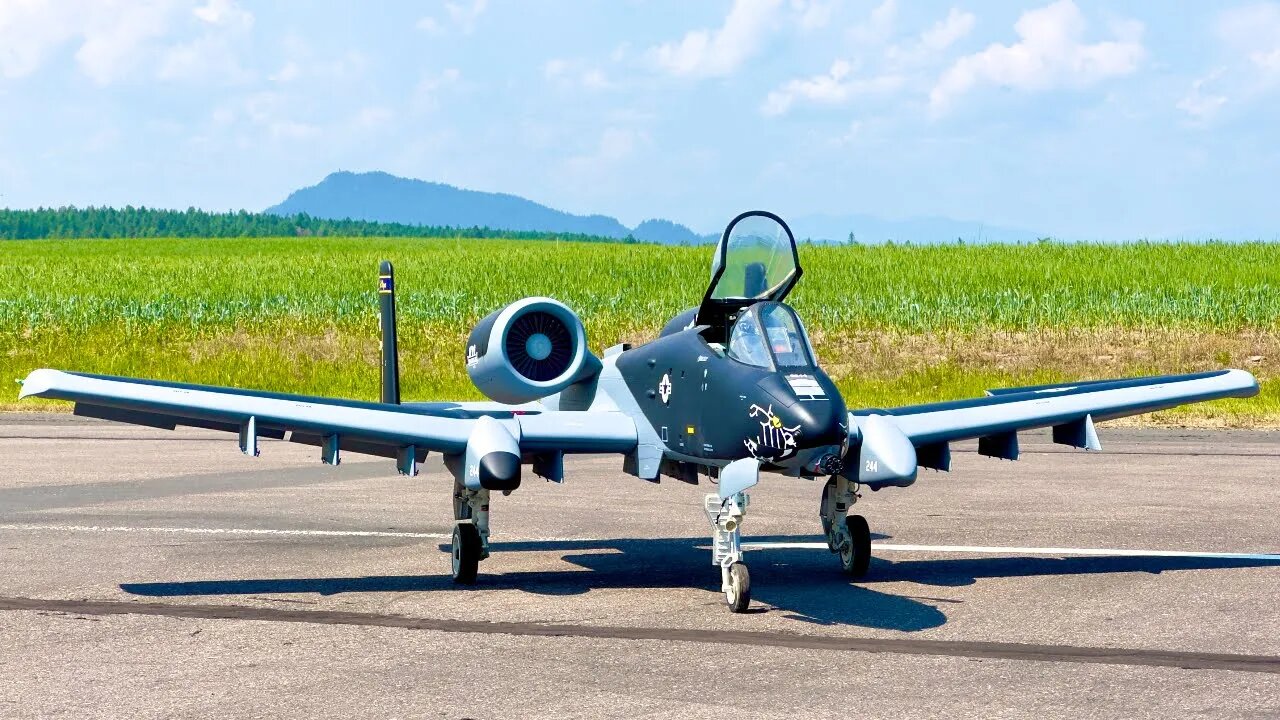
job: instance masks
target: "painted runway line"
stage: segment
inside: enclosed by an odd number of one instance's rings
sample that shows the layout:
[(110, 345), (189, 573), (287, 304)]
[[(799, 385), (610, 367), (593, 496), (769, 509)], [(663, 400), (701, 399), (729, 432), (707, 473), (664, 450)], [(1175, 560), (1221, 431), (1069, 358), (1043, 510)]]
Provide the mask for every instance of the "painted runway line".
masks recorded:
[[(1035, 547), (1001, 546), (967, 546), (871, 543), (872, 551), (1014, 555), (1136, 557), (1204, 558), (1210, 559), (1267, 560), (1280, 561), (1280, 554), (1184, 551), (1107, 548)], [(793, 542), (757, 543), (743, 542), (743, 548), (753, 550), (782, 549), (828, 549), (826, 542)]]
[[(872, 543), (872, 550), (878, 552), (944, 553), (991, 555), (1011, 555), (1190, 558), (1271, 561), (1280, 562), (1280, 553), (1252, 553), (1111, 548), (993, 546), (939, 545), (885, 543)], [(0, 531), (96, 533), (131, 533), (215, 535), (380, 538), (441, 540), (450, 538), (451, 534), (402, 531), (320, 530), (308, 529), (163, 527), (157, 526), (115, 526), (55, 524), (0, 523)], [(746, 542), (742, 543), (744, 550), (805, 549), (828, 550), (825, 542)], [(591, 538), (547, 537), (502, 537), (501, 542), (590, 542)], [(689, 538), (694, 542), (704, 542), (698, 538)]]
[(232, 528), (163, 527), (98, 526), (92, 525), (26, 524), (8, 523), (0, 525), (0, 531), (39, 531), (97, 533), (164, 533), (210, 535), (235, 535), (349, 537), (395, 538), (412, 539), (442, 539), (451, 538), (450, 534), (395, 531), (315, 530), (286, 529)]

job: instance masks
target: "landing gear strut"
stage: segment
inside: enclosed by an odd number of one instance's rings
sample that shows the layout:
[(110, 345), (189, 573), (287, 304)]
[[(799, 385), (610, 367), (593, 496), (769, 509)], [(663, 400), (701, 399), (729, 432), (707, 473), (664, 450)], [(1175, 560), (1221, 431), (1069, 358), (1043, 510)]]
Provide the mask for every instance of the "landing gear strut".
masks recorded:
[(847, 515), (848, 511), (857, 501), (858, 495), (851, 482), (842, 475), (836, 475), (829, 480), (824, 488), (820, 508), (820, 518), (829, 549), (839, 555), (844, 572), (853, 577), (862, 577), (867, 573), (871, 554), (869, 525), (862, 515)]
[(739, 613), (744, 612), (750, 604), (750, 576), (746, 565), (742, 560), (741, 527), (749, 501), (747, 493), (738, 493), (722, 501), (718, 494), (708, 494), (704, 500), (704, 508), (713, 530), (712, 549), (712, 563), (721, 569), (722, 587), (728, 607), (732, 612)]
[(489, 556), (489, 489), (471, 490), (455, 483), (453, 503), (454, 509), (454, 525), (451, 544), (452, 556), (452, 577), (455, 583), (470, 585), (475, 583), (479, 561)]

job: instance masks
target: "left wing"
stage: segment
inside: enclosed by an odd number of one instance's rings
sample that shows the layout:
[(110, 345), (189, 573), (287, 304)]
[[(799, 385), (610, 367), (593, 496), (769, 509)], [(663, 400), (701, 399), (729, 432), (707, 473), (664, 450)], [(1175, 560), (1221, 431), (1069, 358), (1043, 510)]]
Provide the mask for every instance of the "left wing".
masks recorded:
[(907, 485), (914, 481), (916, 465), (942, 470), (950, 467), (949, 442), (978, 438), (980, 454), (1011, 460), (1018, 458), (1017, 431), (1052, 426), (1054, 442), (1095, 450), (1102, 449), (1092, 423), (1171, 408), (1179, 405), (1231, 397), (1250, 397), (1258, 394), (1258, 383), (1250, 373), (1240, 370), (1223, 370), (1203, 373), (1084, 382), (987, 391), (987, 397), (878, 410), (850, 412), (851, 431), (862, 441), (858, 467), (862, 481), (872, 485)]
[(168, 429), (185, 425), (239, 433), (242, 452), (256, 454), (258, 437), (270, 437), (323, 446), (326, 462), (336, 462), (338, 449), (396, 458), (405, 473), (430, 450), (456, 456), (467, 452), (475, 436), (490, 444), (496, 441), (519, 453), (584, 453), (633, 451), (637, 442), (634, 422), (622, 412), (533, 411), (520, 407), (490, 410), (488, 403), (469, 408), (464, 404), (397, 405), (315, 397), (40, 369), (25, 378), (19, 397), (37, 397), (75, 401), (75, 414)]

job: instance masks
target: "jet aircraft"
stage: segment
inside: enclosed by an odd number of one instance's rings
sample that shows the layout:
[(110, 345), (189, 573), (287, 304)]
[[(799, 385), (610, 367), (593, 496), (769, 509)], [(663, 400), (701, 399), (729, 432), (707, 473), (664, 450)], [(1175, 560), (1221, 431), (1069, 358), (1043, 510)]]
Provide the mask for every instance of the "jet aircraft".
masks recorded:
[(745, 611), (752, 591), (740, 541), (750, 490), (764, 473), (824, 481), (818, 508), (822, 529), (844, 572), (856, 578), (867, 573), (871, 550), (869, 525), (862, 515), (850, 514), (863, 489), (911, 486), (920, 468), (949, 471), (951, 442), (976, 438), (981, 455), (1016, 461), (1019, 431), (1050, 426), (1054, 443), (1100, 451), (1094, 423), (1200, 401), (1256, 395), (1259, 386), (1251, 374), (1237, 370), (990, 390), (985, 397), (887, 409), (851, 408), (819, 364), (800, 317), (785, 301), (802, 275), (795, 239), (787, 225), (773, 213), (753, 210), (732, 219), (715, 248), (710, 282), (699, 305), (676, 316), (647, 344), (611, 346), (598, 357), (589, 350), (583, 324), (569, 307), (549, 297), (527, 297), (495, 311), (476, 324), (462, 355), (471, 380), (493, 402), (401, 403), (396, 350), (394, 276), (390, 262), (381, 263), (378, 287), (382, 336), (382, 392), (378, 403), (39, 369), (27, 376), (19, 395), (74, 401), (77, 415), (169, 429), (184, 425), (235, 433), (242, 453), (256, 457), (263, 437), (319, 446), (322, 462), (337, 465), (344, 450), (393, 458), (399, 473), (413, 476), (429, 452), (439, 452), (453, 478), (452, 578), (461, 584), (475, 583), (479, 562), (489, 556), (491, 493), (509, 494), (520, 487), (526, 471), (556, 483), (564, 482), (564, 455), (575, 453), (620, 453), (624, 472), (655, 484), (663, 476), (694, 484), (707, 475), (717, 486), (703, 501), (712, 539), (711, 559), (730, 610)]

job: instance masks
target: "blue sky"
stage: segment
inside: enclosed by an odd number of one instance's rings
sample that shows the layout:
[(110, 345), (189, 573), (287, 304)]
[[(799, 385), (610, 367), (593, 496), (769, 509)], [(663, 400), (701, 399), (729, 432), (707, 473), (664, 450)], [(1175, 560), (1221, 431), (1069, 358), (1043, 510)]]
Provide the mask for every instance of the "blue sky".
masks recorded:
[(529, 2), (470, 0), (430, 3), (250, 2), (231, 0), (5, 0), (0, 3), (0, 206), (77, 204), (260, 209), (335, 170), (379, 170), (478, 189), (511, 192), (569, 211), (610, 213), (629, 225), (659, 215), (711, 233), (742, 208), (765, 207), (787, 215), (863, 213), (888, 218), (934, 215), (1019, 227), (1075, 239), (1191, 236), (1280, 237), (1280, 2), (832, 2), (820, 0)]

